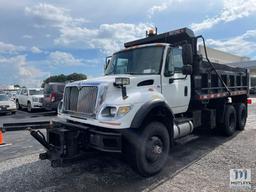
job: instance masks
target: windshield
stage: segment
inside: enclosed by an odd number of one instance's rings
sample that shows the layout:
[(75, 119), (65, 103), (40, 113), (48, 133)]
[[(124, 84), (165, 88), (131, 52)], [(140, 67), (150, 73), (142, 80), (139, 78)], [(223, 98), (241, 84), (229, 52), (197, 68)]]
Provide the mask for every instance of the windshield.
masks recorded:
[(29, 95), (43, 95), (43, 90), (29, 90)]
[(10, 99), (5, 95), (0, 95), (0, 101), (8, 101)]
[(107, 68), (105, 72), (105, 75), (116, 74), (159, 74), (160, 72), (162, 57), (164, 49), (164, 47), (160, 46), (149, 46), (151, 47), (146, 47), (128, 50), (122, 51), (115, 54), (113, 56), (110, 63)]

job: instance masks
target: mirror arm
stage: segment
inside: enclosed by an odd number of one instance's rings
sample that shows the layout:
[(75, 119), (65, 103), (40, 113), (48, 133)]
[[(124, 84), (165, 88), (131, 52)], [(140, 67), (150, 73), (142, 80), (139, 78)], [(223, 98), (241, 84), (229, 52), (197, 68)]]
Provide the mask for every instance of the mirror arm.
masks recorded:
[(169, 79), (169, 83), (171, 83), (175, 80), (186, 80), (188, 75), (185, 75), (185, 77), (177, 78), (171, 78)]
[(185, 77), (177, 78), (171, 78), (174, 80), (185, 80), (186, 79), (188, 75), (185, 75)]

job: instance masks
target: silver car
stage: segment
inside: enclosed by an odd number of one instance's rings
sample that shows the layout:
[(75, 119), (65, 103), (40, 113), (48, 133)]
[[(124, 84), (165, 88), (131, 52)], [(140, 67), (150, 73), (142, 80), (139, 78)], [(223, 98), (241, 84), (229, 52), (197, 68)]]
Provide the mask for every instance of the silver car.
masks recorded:
[(15, 114), (17, 109), (16, 110), (16, 105), (14, 101), (13, 100), (12, 102), (8, 96), (4, 94), (0, 94), (0, 113), (4, 113), (5, 114), (10, 113)]

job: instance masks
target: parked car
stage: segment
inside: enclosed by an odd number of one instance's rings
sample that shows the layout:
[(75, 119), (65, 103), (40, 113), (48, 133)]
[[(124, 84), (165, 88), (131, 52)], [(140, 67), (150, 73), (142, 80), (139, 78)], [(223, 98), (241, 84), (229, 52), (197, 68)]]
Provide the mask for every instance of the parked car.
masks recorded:
[(23, 108), (27, 108), (28, 112), (32, 112), (34, 109), (38, 109), (42, 108), (42, 103), (40, 102), (43, 97), (43, 89), (39, 88), (23, 88), (19, 94), (17, 95), (16, 99), (16, 103), (17, 109)]
[(17, 91), (11, 91), (6, 94), (10, 99), (11, 100), (15, 102), (16, 98)]
[(15, 102), (11, 101), (8, 97), (8, 96), (4, 94), (0, 94), (0, 113), (10, 113), (15, 114), (16, 112), (16, 107)]
[(42, 100), (43, 106), (44, 109), (48, 110), (52, 110), (57, 111), (57, 108), (59, 103), (62, 99), (63, 98), (63, 94), (65, 86), (65, 83), (53, 82), (51, 83), (45, 84), (44, 91), (44, 96)]

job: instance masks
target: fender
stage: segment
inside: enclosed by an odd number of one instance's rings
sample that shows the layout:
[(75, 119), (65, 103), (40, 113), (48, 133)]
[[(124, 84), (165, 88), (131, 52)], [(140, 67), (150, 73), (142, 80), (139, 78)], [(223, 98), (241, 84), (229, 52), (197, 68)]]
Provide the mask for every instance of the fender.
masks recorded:
[[(131, 124), (131, 127), (134, 128), (139, 128), (142, 124), (144, 120), (147, 116), (153, 109), (157, 107), (161, 107), (167, 110), (167, 115), (174, 119), (174, 115), (171, 109), (164, 101), (160, 100), (151, 100), (153, 101), (149, 101), (142, 105), (141, 107), (136, 113)], [(170, 127), (173, 127), (173, 123), (171, 123)], [(174, 129), (171, 129), (171, 133), (173, 130)]]

